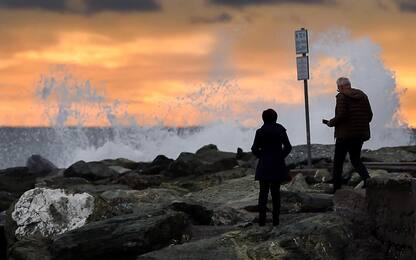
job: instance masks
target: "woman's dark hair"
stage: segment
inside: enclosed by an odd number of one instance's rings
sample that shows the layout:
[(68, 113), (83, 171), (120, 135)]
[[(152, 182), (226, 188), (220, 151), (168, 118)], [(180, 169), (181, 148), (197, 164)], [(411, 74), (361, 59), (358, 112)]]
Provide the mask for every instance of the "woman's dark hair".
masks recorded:
[(278, 118), (276, 111), (272, 109), (266, 109), (268, 110), (264, 110), (262, 114), (262, 118), (265, 124), (266, 123), (275, 123), (277, 120), (277, 116)]

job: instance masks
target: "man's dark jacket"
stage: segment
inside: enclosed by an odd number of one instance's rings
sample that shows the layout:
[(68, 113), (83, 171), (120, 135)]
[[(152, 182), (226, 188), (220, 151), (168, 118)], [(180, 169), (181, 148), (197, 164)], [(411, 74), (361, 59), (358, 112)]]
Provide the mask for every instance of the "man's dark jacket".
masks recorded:
[(287, 135), (286, 130), (283, 126), (277, 123), (265, 123), (261, 128), (257, 130), (252, 148), (251, 149), (254, 155), (259, 159), (258, 164), (256, 169), (255, 180), (275, 182), (284, 182), (287, 178), (288, 170), (285, 163), (285, 158), (290, 152), (292, 148)]
[(335, 137), (338, 139), (360, 139), (365, 141), (370, 139), (370, 128), (369, 123), (371, 122), (373, 115), (367, 95), (359, 89), (350, 88), (350, 89), (345, 90), (341, 93), (337, 94), (336, 99), (335, 117), (331, 119), (328, 125), (335, 128)]

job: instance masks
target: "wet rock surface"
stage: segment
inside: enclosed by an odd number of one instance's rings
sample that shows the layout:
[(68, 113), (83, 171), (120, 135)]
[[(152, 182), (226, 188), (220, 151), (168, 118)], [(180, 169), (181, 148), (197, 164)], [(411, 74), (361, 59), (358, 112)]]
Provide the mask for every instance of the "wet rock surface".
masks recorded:
[[(28, 159), (27, 166), (0, 170), (0, 228), (0, 254), (1, 258), (16, 259), (297, 259), (412, 259), (416, 251), (416, 239), (415, 230), (416, 186), (414, 173), (403, 170), (394, 162), (416, 162), (416, 148), (411, 146), (382, 148), (374, 151), (363, 151), (364, 160), (376, 163), (377, 168), (368, 169), (372, 178), (364, 190), (360, 177), (349, 163), (344, 164), (344, 187), (332, 195), (332, 166), (334, 145), (312, 145), (313, 169), (306, 168), (306, 146), (296, 146), (286, 160), (291, 169), (292, 181), (281, 186), (281, 205), (280, 226), (272, 227), (272, 202), (269, 194), (268, 211), (265, 227), (259, 227), (257, 222), (259, 185), (254, 179), (256, 160), (251, 153), (238, 149), (236, 153), (220, 151), (212, 144), (202, 147), (194, 153), (181, 153), (175, 160), (160, 154), (151, 162), (137, 162), (121, 158), (92, 162), (79, 161), (66, 169), (58, 169), (45, 158), (34, 156)], [(383, 168), (383, 162), (389, 162), (389, 167)]]
[(118, 176), (119, 174), (118, 172), (105, 165), (104, 163), (98, 162), (89, 162), (79, 161), (72, 165), (67, 169), (63, 172), (65, 177), (80, 177), (92, 181), (109, 178)]
[(138, 255), (164, 247), (181, 241), (187, 235), (189, 224), (183, 213), (177, 212), (155, 212), (154, 214), (144, 215), (126, 215), (112, 218), (104, 221), (96, 222), (58, 236), (52, 243), (52, 254), (55, 259), (113, 259), (117, 258), (126, 259), (134, 259)]

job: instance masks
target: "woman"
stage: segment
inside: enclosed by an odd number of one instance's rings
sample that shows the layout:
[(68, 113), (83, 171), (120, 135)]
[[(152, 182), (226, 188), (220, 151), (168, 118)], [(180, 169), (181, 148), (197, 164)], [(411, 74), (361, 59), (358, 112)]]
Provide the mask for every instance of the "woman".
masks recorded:
[(269, 189), (271, 193), (273, 204), (273, 225), (275, 226), (279, 225), (280, 203), (280, 184), (288, 179), (288, 170), (285, 163), (285, 159), (291, 151), (292, 147), (289, 141), (285, 128), (281, 125), (277, 123), (277, 113), (272, 109), (268, 109), (262, 112), (262, 118), (264, 122), (263, 126), (257, 130), (252, 148), (253, 154), (259, 159), (254, 180), (258, 180), (260, 184), (260, 188), (258, 205), (259, 215), (259, 225), (264, 227), (266, 220), (266, 214)]

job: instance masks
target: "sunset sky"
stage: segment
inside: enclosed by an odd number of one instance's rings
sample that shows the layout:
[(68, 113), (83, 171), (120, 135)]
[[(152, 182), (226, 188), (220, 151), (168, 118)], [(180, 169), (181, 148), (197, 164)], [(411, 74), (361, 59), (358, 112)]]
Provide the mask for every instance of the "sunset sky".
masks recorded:
[[(0, 0), (0, 126), (44, 126), (50, 124), (44, 115), (45, 105), (36, 94), (47, 78), (53, 76), (57, 69), (56, 65), (65, 65), (63, 70), (82, 83), (88, 80), (106, 99), (102, 102), (110, 104), (115, 100), (119, 100), (122, 107), (139, 123), (152, 124), (160, 121), (166, 125), (197, 125), (223, 118), (223, 112), (238, 115), (245, 114), (244, 122), (250, 124), (258, 119), (256, 112), (264, 107), (255, 104), (278, 104), (282, 106), (301, 106), (303, 102), (303, 85), (296, 80), (294, 41), (294, 30), (304, 27), (310, 31), (311, 46), (328, 32), (343, 32), (350, 41), (367, 39), (375, 46), (379, 46), (380, 58), (387, 70), (393, 73), (400, 98), (400, 109), (397, 115), (403, 123), (416, 127), (416, 31), (416, 0), (410, 0), (221, 0)], [(311, 97), (323, 94), (333, 97), (336, 93), (334, 80), (340, 75), (325, 75), (325, 67), (337, 63), (336, 59), (315, 59), (313, 68), (321, 68), (320, 72), (311, 70)], [(370, 96), (370, 100), (377, 100), (376, 96)]]

